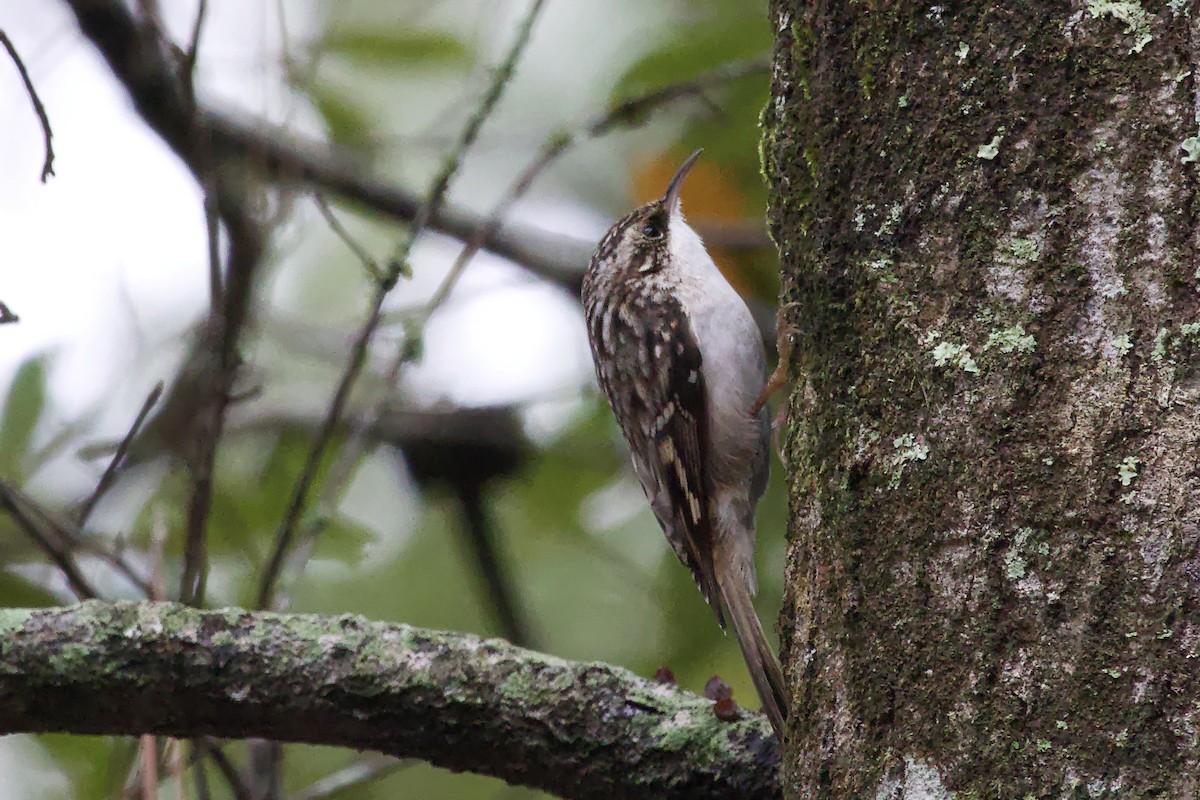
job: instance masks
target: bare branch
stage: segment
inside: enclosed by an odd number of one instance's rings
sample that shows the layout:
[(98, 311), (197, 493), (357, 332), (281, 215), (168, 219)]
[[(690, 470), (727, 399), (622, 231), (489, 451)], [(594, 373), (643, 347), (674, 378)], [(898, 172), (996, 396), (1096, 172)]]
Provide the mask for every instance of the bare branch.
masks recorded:
[(96, 506), (111, 486), (132, 442), (137, 435), (146, 419), (163, 392), (164, 386), (159, 381), (147, 397), (129, 429), (118, 445), (114, 454), (92, 493), (85, 502), (78, 514), (77, 525), (82, 529)]
[(187, 48), (183, 52), (181, 70), (185, 87), (192, 106), (196, 108), (195, 86), (194, 82), (196, 64), (199, 50), (199, 46), (207, 11), (207, 0), (199, 0)]
[(398, 246), (392, 258), (392, 262), (403, 262), (407, 259), (414, 243), (441, 207), (450, 184), (460, 170), (464, 158), (476, 141), (483, 124), (492, 113), (514, 74), (516, 64), (524, 51), (545, 0), (532, 1), (502, 62), (494, 71), (488, 87), (466, 124), (458, 142), (435, 179), (426, 200), (419, 209), (410, 233)]
[(176, 391), (167, 399), (181, 398), (192, 406), (190, 414), (175, 413), (190, 420), (191, 433), (183, 438), (192, 444), (186, 459), (194, 486), (188, 510), (181, 597), (192, 602), (202, 602), (205, 588), (205, 531), (212, 499), (212, 478), (218, 445), (240, 360), (238, 344), (249, 313), (256, 272), (263, 256), (263, 236), (252, 213), (251, 204), (235, 178), (216, 168), (211, 155), (210, 136), (194, 103), (189, 86), (190, 75), (181, 75), (175, 59), (170, 56), (153, 22), (140, 23), (121, 0), (66, 0), (83, 34), (97, 47), (117, 79), (123, 84), (140, 116), (184, 162), (199, 185), (212, 199), (227, 236), (228, 249), (224, 291), (214, 297), (210, 314), (189, 364), (185, 364), (179, 380), (190, 370), (197, 379), (198, 393), (185, 397)]
[(221, 774), (235, 800), (254, 800), (244, 785), (236, 767), (215, 741), (205, 737), (201, 737), (193, 740), (193, 745), (198, 753), (204, 754), (211, 761)]
[(314, 201), (319, 211), (325, 219), (330, 228), (355, 256), (374, 280), (379, 281), (383, 279), (384, 273), (375, 260), (350, 234), (337, 218), (322, 195), (315, 194)]
[(204, 164), (203, 169), (196, 169), (195, 173), (204, 194), (203, 205), (207, 233), (210, 294), (210, 305), (215, 311), (224, 301), (224, 290), (221, 268), (219, 247), (220, 215), (217, 198), (214, 191), (214, 165), (211, 149), (211, 132), (207, 125), (201, 124), (200, 118), (201, 114), (196, 95), (195, 74), (200, 42), (207, 14), (207, 0), (199, 0), (187, 47), (180, 52), (180, 72), (187, 104), (191, 109), (193, 117), (192, 132), (199, 155), (197, 165)]
[[(42, 128), (44, 143), (44, 160), (41, 175), (41, 182), (45, 183), (49, 177), (55, 174), (53, 169), (54, 155), (52, 144), (52, 131), (46, 110), (43, 105), (24, 64), (15, 47), (5, 32), (0, 28), (0, 42), (5, 48), (16, 66), (33, 106)], [(3, 318), (0, 322), (15, 321)]]
[(139, 740), (140, 792), (143, 800), (156, 800), (157, 796), (158, 776), (158, 748), (157, 738), (151, 735), (142, 735)]
[[(402, 187), (377, 180), (368, 169), (356, 167), (349, 157), (332, 153), (324, 145), (301, 141), (292, 133), (259, 121), (244, 122), (210, 112), (206, 119), (211, 127), (214, 151), (262, 173), (275, 182), (296, 185), (306, 189), (316, 187), (343, 200), (399, 221), (410, 222), (415, 219), (422, 202), (418, 194)], [(486, 249), (521, 266), (530, 272), (576, 293), (594, 243), (525, 226), (506, 226), (486, 243)], [(440, 209), (430, 216), (427, 229), (467, 242), (484, 221), (484, 216), (445, 201)]]
[(260, 608), (274, 607), (276, 586), (294, 537), (297, 524), (307, 506), (308, 492), (315, 478), (325, 451), (337, 430), (352, 387), (365, 362), (370, 337), (377, 328), (381, 317), (383, 302), (393, 282), (384, 281), (378, 283), (372, 303), (370, 315), (359, 331), (351, 350), (347, 365), (325, 416), (315, 436), (277, 532), (271, 554), (261, 576), (256, 604)]
[(145, 596), (150, 595), (150, 586), (120, 554), (99, 546), (64, 521), (42, 507), (20, 489), (0, 479), (0, 509), (7, 512), (61, 571), (77, 596), (81, 598), (97, 597), (95, 590), (83, 577), (75, 561), (75, 552), (83, 552), (103, 560)]
[(98, 596), (96, 590), (83, 575), (76, 562), (69, 543), (57, 523), (20, 490), (4, 481), (0, 481), (0, 510), (4, 510), (61, 571), (73, 593), (80, 599), (94, 598)]
[[(752, 713), (731, 724), (716, 719), (711, 701), (600, 663), (576, 663), (518, 648), (502, 641), (375, 622), (352, 616), (330, 618), (223, 610), (201, 611), (176, 604), (88, 603), (67, 608), (0, 611), (0, 646), (5, 654), (0, 686), (0, 733), (63, 731), (82, 734), (253, 737), (364, 749), (490, 775), (580, 800), (780, 797), (778, 746), (763, 716)], [(70, 657), (46, 658), (48, 650)]]
[(486, 590), (490, 608), (499, 623), (501, 632), (512, 643), (525, 647), (534, 646), (537, 642), (527, 613), (522, 605), (517, 586), (504, 559), (498, 530), (488, 514), (484, 497), (484, 487), (481, 482), (467, 479), (458, 482), (455, 488), (463, 517), (462, 523), (463, 539), (473, 558), (479, 578)]

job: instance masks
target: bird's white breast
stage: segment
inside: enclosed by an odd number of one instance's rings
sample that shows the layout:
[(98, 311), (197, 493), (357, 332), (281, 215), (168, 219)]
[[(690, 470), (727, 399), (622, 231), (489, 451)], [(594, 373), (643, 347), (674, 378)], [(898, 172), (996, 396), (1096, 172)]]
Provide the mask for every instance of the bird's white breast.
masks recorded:
[(672, 219), (670, 229), (671, 262), (680, 280), (679, 295), (690, 321), (700, 349), (708, 395), (713, 444), (717, 453), (731, 446), (738, 450), (758, 440), (758, 426), (748, 412), (765, 384), (765, 355), (760, 332), (746, 304), (719, 271), (699, 237), (680, 215)]

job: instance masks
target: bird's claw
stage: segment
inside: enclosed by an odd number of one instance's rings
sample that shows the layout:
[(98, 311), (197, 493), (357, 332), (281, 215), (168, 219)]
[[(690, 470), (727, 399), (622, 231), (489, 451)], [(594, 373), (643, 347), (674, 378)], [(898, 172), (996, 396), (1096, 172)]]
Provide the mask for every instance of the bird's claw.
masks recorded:
[(751, 416), (757, 416), (772, 395), (787, 383), (789, 369), (793, 359), (794, 351), (799, 332), (795, 326), (788, 323), (785, 318), (786, 310), (793, 304), (787, 304), (779, 309), (777, 316), (777, 346), (778, 358), (776, 366), (749, 412)]

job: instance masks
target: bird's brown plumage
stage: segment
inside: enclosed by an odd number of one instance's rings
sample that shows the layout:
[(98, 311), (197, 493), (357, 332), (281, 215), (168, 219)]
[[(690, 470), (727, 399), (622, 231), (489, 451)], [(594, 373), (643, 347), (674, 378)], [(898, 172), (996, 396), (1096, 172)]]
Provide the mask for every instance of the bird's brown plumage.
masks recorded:
[(713, 533), (707, 511), (706, 479), (707, 403), (702, 358), (688, 320), (678, 301), (654, 286), (653, 274), (639, 274), (608, 293), (587, 295), (596, 301), (588, 310), (590, 340), (594, 350), (602, 347), (609, 357), (596, 359), (598, 380), (615, 413), (619, 425), (630, 446), (634, 467), (655, 515), (677, 555), (690, 571), (721, 625), (725, 626), (713, 564)]

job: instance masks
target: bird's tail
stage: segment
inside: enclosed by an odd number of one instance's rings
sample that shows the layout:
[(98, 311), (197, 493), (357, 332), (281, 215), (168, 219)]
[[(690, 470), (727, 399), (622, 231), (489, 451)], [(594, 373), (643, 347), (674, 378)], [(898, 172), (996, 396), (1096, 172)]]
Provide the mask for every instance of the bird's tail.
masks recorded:
[(735, 577), (730, 580), (720, 580), (725, 576), (718, 574), (718, 584), (752, 680), (759, 695), (763, 708), (782, 743), (788, 705), (781, 668), (777, 656), (769, 643), (753, 605), (748, 583)]

